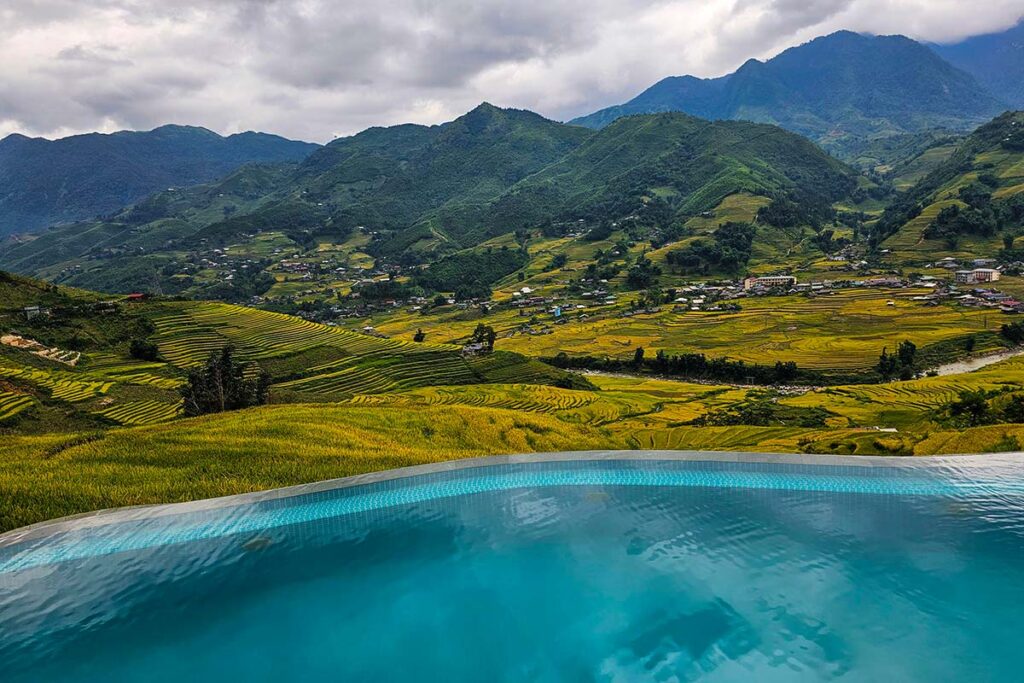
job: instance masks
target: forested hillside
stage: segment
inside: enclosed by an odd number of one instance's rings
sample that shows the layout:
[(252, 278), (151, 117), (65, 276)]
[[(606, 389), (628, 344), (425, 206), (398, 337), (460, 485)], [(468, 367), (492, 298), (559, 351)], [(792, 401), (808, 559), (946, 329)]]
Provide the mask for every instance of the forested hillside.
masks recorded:
[(1016, 240), (1024, 227), (1024, 113), (1012, 112), (1003, 115), (976, 130), (957, 147), (955, 152), (890, 205), (873, 228), (873, 241), (891, 250), (893, 260), (905, 261), (932, 260), (940, 256), (1001, 258), (1008, 261), (1018, 260)]
[(985, 87), (1016, 108), (1024, 108), (1024, 19), (1006, 31), (972, 37), (956, 43), (931, 46), (942, 57), (957, 67), (971, 74)]
[(31, 232), (55, 223), (64, 223), (110, 214), (156, 191), (172, 187), (183, 187), (212, 181), (249, 162), (300, 161), (318, 146), (272, 135), (249, 132), (223, 137), (206, 129), (186, 126), (164, 126), (148, 132), (124, 131), (108, 135), (95, 133), (54, 140), (11, 135), (0, 141), (0, 238), (7, 234)]
[[(724, 198), (738, 193), (787, 198), (821, 211), (855, 191), (855, 173), (807, 140), (773, 126), (738, 122), (709, 122), (679, 113), (630, 117), (597, 132), (554, 122), (529, 112), (499, 109), (485, 104), (450, 123), (433, 127), (407, 126), (370, 130), (328, 145), (297, 166), (248, 167), (216, 184), (155, 195), (109, 219), (56, 229), (0, 253), (0, 267), (94, 289), (123, 292), (145, 289), (174, 294), (193, 285), (174, 264), (193, 259), (196, 249), (224, 248), (271, 233), (282, 237), (277, 249), (307, 249), (324, 236), (343, 241), (357, 228), (372, 235), (365, 252), (414, 264), (518, 230), (538, 229), (550, 233), (557, 224), (610, 221), (633, 216), (652, 228), (665, 230), (672, 224), (714, 209)], [(234, 301), (262, 292), (270, 284), (253, 279), (252, 268), (236, 275)]]

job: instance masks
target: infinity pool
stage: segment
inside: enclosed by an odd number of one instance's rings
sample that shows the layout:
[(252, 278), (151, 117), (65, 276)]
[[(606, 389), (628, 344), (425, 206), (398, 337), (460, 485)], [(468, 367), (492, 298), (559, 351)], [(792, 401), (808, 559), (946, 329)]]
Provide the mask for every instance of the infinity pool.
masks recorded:
[(772, 463), (755, 456), (594, 454), (566, 461), (562, 455), (468, 463), (460, 468), (371, 481), (345, 481), (294, 491), (107, 514), (45, 526), (0, 537), (0, 682), (341, 681), (941, 681), (1007, 681), (1024, 679), (1024, 457), (990, 456), (893, 465), (876, 460), (786, 458)]

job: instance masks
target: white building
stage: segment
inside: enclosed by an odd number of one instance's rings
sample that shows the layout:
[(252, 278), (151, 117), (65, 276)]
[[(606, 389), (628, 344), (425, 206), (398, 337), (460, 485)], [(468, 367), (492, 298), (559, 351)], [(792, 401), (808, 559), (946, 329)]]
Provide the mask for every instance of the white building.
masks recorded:
[(743, 284), (744, 290), (749, 290), (757, 288), (793, 287), (797, 281), (794, 276), (786, 275), (772, 275), (774, 276), (750, 277), (744, 279)]
[(1001, 274), (998, 270), (987, 268), (976, 268), (972, 270), (958, 270), (955, 274), (956, 282), (963, 284), (973, 284), (994, 282), (1000, 280)]

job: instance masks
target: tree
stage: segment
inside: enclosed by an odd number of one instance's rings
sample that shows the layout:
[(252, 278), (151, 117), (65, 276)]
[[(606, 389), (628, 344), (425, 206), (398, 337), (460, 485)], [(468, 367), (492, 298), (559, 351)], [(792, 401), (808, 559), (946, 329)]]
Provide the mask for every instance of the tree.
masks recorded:
[(634, 354), (633, 364), (638, 367), (642, 366), (644, 360), (645, 352), (644, 347), (637, 347)]
[(963, 392), (959, 395), (959, 399), (948, 406), (950, 415), (966, 426), (978, 426), (990, 422), (990, 408), (983, 390), (974, 392)]
[(247, 364), (235, 361), (233, 347), (227, 346), (221, 350), (212, 352), (204, 365), (189, 372), (187, 382), (181, 391), (185, 416), (193, 416), (239, 409), (265, 404), (267, 400), (270, 381), (269, 375), (261, 368), (252, 376), (246, 377)]
[(876, 367), (879, 373), (887, 379), (897, 376), (902, 380), (912, 379), (917, 373), (915, 364), (916, 360), (916, 345), (908, 340), (899, 343), (895, 354), (890, 354), (884, 347)]
[(471, 343), (483, 343), (488, 351), (493, 351), (494, 345), (496, 338), (496, 334), (493, 328), (482, 323), (478, 323), (471, 339)]
[(888, 354), (887, 348), (884, 347), (879, 357), (879, 361), (876, 367), (881, 375), (886, 378), (892, 377), (896, 372), (898, 368), (898, 356)]
[(420, 328), (418, 328), (414, 336), (413, 340), (416, 342), (423, 342), (426, 337), (426, 333)]
[(635, 265), (628, 270), (627, 277), (627, 285), (632, 289), (647, 289), (655, 285), (661, 273), (661, 269), (644, 256), (642, 254)]
[(1024, 325), (1021, 323), (1010, 323), (1001, 325), (1000, 335), (1012, 343), (1017, 345), (1024, 343)]
[(916, 353), (916, 345), (907, 339), (906, 341), (900, 342), (897, 349), (897, 354), (900, 366), (905, 367), (913, 367), (915, 363)]
[(1003, 411), (1003, 419), (1008, 422), (1013, 423), (1024, 423), (1024, 396), (1018, 394), (1012, 396)]
[(144, 339), (134, 339), (130, 342), (129, 353), (132, 358), (148, 361), (155, 361), (159, 359), (159, 352), (158, 348), (155, 344)]

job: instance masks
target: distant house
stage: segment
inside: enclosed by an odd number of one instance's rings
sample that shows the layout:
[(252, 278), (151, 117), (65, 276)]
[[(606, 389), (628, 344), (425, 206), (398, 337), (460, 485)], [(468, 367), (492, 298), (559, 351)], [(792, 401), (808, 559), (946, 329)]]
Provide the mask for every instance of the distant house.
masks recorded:
[(26, 320), (32, 320), (41, 317), (48, 317), (50, 314), (50, 310), (46, 308), (38, 306), (28, 306), (23, 309), (23, 313), (25, 316)]
[(475, 356), (488, 353), (488, 347), (486, 343), (480, 342), (472, 342), (464, 345), (462, 348), (461, 352), (463, 356)]
[(976, 268), (972, 270), (958, 270), (955, 274), (956, 283), (967, 284), (972, 284), (985, 283), (999, 281), (1001, 277), (1001, 273), (997, 270), (988, 268)]
[(146, 299), (147, 295), (143, 293), (130, 293), (125, 298), (127, 301), (134, 302), (142, 301)]
[(794, 276), (786, 275), (776, 275), (772, 276), (750, 277), (743, 280), (743, 287), (745, 291), (758, 288), (793, 287), (797, 281)]

